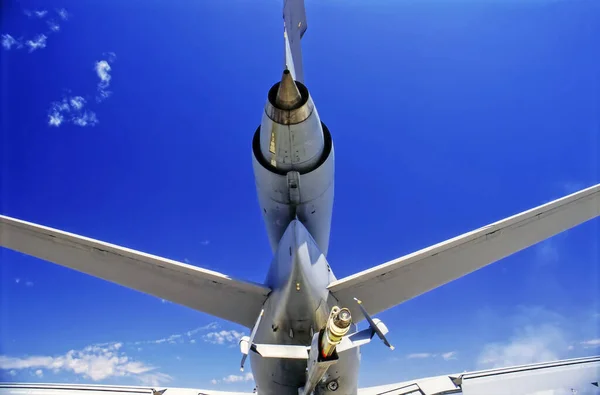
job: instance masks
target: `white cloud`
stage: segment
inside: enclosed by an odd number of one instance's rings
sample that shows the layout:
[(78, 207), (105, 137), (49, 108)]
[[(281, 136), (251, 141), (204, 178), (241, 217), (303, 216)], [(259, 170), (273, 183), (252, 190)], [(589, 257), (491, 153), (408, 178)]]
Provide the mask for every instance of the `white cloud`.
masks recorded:
[(74, 96), (76, 97), (72, 97), (69, 102), (70, 102), (71, 107), (75, 110), (79, 110), (84, 106), (86, 102), (84, 98), (80, 96)]
[(441, 353), (415, 353), (409, 354), (405, 357), (408, 359), (423, 359), (440, 357), (447, 361), (449, 360), (456, 359), (457, 352), (455, 351), (449, 351), (451, 352)]
[(40, 378), (43, 377), (43, 371), (40, 369), (39, 369), (35, 371), (35, 375)]
[(51, 32), (56, 32), (60, 31), (60, 25), (53, 20), (49, 20), (48, 19), (47, 24)]
[(58, 127), (66, 121), (81, 127), (90, 126), (95, 126), (98, 122), (95, 112), (85, 109), (86, 101), (82, 96), (73, 96), (68, 98), (66, 97), (59, 102), (52, 102), (48, 114), (48, 125), (51, 126)]
[(111, 68), (107, 60), (102, 60), (97, 62), (95, 67), (97, 74), (100, 79), (101, 80), (99, 84), (103, 87), (107, 87), (110, 83), (111, 76), (110, 75)]
[(227, 344), (238, 343), (240, 339), (244, 336), (244, 333), (233, 330), (220, 330), (222, 331), (210, 332), (203, 336), (203, 339), (207, 342), (220, 345)]
[(210, 244), (210, 240), (202, 240), (200, 243), (201, 245), (206, 246)]
[(407, 355), (408, 360), (409, 359), (422, 359), (429, 358), (435, 356), (435, 354), (427, 353), (414, 353)]
[(167, 337), (162, 338), (153, 340), (142, 341), (138, 341), (131, 344), (137, 345), (146, 344), (172, 344), (183, 343), (186, 341), (186, 337), (190, 342), (196, 342), (188, 338), (202, 331), (215, 329), (219, 326), (214, 322), (194, 329), (180, 334), (174, 334)]
[(62, 8), (61, 9), (57, 9), (56, 12), (62, 20), (66, 20), (69, 18), (69, 14), (66, 9)]
[[(20, 49), (27, 45), (30, 53), (36, 51), (36, 50), (45, 48), (47, 44), (48, 34), (56, 33), (60, 31), (60, 25), (53, 19), (49, 19), (45, 21), (49, 29), (44, 33), (39, 34), (32, 39), (25, 40), (22, 38), (16, 39), (9, 34), (2, 34), (2, 45), (4, 49), (9, 50), (14, 47)], [(24, 14), (29, 17), (40, 18), (40, 19), (45, 17), (49, 14), (47, 10), (23, 10)], [(58, 15), (62, 20), (66, 20), (68, 16), (66, 9), (61, 9), (56, 11)], [(60, 122), (54, 120), (55, 124)]]
[(196, 342), (196, 340), (195, 339), (191, 339), (190, 342), (191, 344), (195, 344)]
[(594, 339), (583, 341), (580, 344), (584, 346), (584, 348), (588, 349), (591, 348), (595, 348), (600, 347), (600, 338), (596, 338), (598, 339)]
[(77, 116), (74, 116), (72, 119), (73, 124), (83, 127), (88, 126), (86, 125), (95, 126), (98, 122), (96, 115), (93, 111), (84, 111), (81, 115)]
[(224, 376), (221, 380), (213, 379), (211, 380), (211, 384), (215, 385), (222, 382), (223, 383), (228, 383), (245, 382), (252, 381), (254, 380), (253, 375), (252, 373), (247, 373), (243, 375), (229, 375), (225, 377)]
[(56, 127), (60, 126), (63, 122), (64, 121), (64, 117), (59, 112), (53, 111), (48, 116), (49, 118), (48, 123), (50, 126), (54, 126)]
[(9, 50), (14, 46), (18, 49), (23, 47), (21, 41), (16, 39), (9, 34), (3, 34), (2, 37), (2, 45), (4, 49)]
[(26, 40), (25, 45), (29, 47), (29, 51), (30, 53), (38, 49), (42, 49), (46, 47), (47, 36), (45, 34), (41, 34), (37, 36), (36, 36), (34, 40)]
[(98, 83), (97, 88), (98, 93), (97, 100), (99, 102), (104, 100), (108, 98), (113, 92), (107, 91), (110, 85), (111, 79), (110, 71), (111, 73), (110, 59), (114, 60), (116, 57), (114, 53), (109, 53), (108, 60), (101, 60), (96, 62), (95, 66), (95, 70), (97, 75), (100, 80)]
[(115, 52), (106, 52), (102, 55), (106, 57), (108, 62), (110, 63), (114, 63), (116, 59), (116, 55)]
[(244, 375), (230, 375), (226, 377), (223, 378), (223, 382), (230, 383), (238, 382), (243, 381), (251, 381), (254, 379), (252, 373), (247, 373)]
[(30, 11), (26, 9), (26, 10), (23, 11), (26, 16), (31, 17), (43, 18), (47, 15), (48, 11), (46, 10), (36, 10)]
[(563, 352), (568, 349), (568, 343), (564, 332), (560, 325), (555, 322), (550, 323), (528, 324), (522, 327), (516, 329), (513, 335), (508, 341), (492, 343), (485, 345), (479, 357), (477, 362), (480, 368), (484, 369), (489, 368), (499, 368), (509, 366), (549, 361), (560, 359)]
[(458, 359), (456, 358), (457, 352), (455, 351), (449, 351), (451, 352), (444, 353), (441, 355), (443, 359), (447, 361), (449, 360)]
[(161, 386), (168, 382), (172, 381), (172, 377), (166, 374), (162, 373), (150, 373), (144, 374), (139, 376), (138, 379), (142, 385), (146, 386), (155, 387)]
[(14, 280), (16, 284), (20, 284), (25, 286), (28, 287), (32, 287), (34, 284), (34, 282), (27, 280), (29, 281), (22, 282), (24, 281), (20, 278), (15, 278), (15, 280)]
[(36, 376), (41, 377), (37, 372), (43, 369), (51, 370), (55, 373), (64, 372), (70, 372), (94, 381), (98, 381), (113, 377), (134, 377), (143, 384), (150, 382), (157, 383), (169, 382), (172, 378), (164, 373), (155, 372), (157, 368), (129, 358), (123, 353), (119, 354), (118, 350), (122, 347), (122, 343), (108, 343), (110, 344), (88, 346), (81, 350), (72, 350), (63, 355), (57, 356), (29, 356), (21, 358), (2, 355), (0, 359), (0, 369), (7, 370), (13, 370), (36, 369)]
[(17, 374), (16, 370), (10, 370), (9, 373), (10, 376), (15, 377)]

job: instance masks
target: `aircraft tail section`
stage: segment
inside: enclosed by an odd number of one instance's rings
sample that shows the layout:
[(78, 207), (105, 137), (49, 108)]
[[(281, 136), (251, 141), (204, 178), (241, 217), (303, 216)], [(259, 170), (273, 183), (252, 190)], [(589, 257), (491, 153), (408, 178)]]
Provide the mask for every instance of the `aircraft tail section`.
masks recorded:
[(284, 7), (283, 11), (284, 21), (284, 67), (290, 70), (295, 80), (304, 83), (304, 77), (302, 61), (301, 39), (306, 31), (307, 27), (306, 14), (304, 0), (284, 0)]

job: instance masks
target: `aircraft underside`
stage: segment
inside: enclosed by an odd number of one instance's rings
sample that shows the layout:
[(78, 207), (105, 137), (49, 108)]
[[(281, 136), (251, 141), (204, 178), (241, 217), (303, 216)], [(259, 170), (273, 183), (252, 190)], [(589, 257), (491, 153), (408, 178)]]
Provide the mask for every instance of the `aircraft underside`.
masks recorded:
[[(332, 305), (328, 303), (329, 293), (327, 287), (335, 278), (326, 259), (307, 230), (299, 220), (293, 220), (286, 229), (273, 259), (266, 282), (273, 291), (265, 302), (264, 313), (256, 332), (254, 343), (280, 345), (311, 346), (313, 335), (326, 326)], [(261, 357), (258, 353), (251, 353), (250, 358), (258, 393), (267, 395), (284, 394), (298, 395), (298, 388), (303, 387), (306, 381), (307, 360), (301, 359)], [(354, 348), (340, 353), (337, 363), (328, 369), (318, 388), (319, 393), (334, 393), (327, 388), (335, 388), (337, 394), (356, 394), (359, 362), (359, 348)], [(356, 325), (352, 325), (347, 334), (356, 333)]]
[[(341, 279), (336, 279), (327, 260), (333, 206), (335, 157), (332, 134), (321, 120), (315, 104), (304, 82), (300, 41), (307, 27), (303, 0), (284, 0), (284, 62), (281, 80), (269, 89), (260, 125), (252, 138), (252, 161), (260, 209), (274, 256), (264, 284), (256, 284), (213, 271), (0, 214), (0, 247), (11, 249), (239, 324), (252, 331), (240, 341), (243, 368), (248, 355), (259, 395), (341, 394), (345, 395), (482, 393), (481, 388), (488, 394), (527, 393), (514, 379), (533, 372), (540, 377), (549, 371), (548, 378), (534, 382), (536, 391), (549, 389), (551, 379), (567, 381), (584, 371), (586, 380), (598, 380), (600, 357), (442, 376), (358, 390), (360, 347), (377, 338), (393, 350), (386, 337), (388, 329), (381, 321), (371, 316), (391, 308), (600, 215), (600, 183), (456, 237)], [(91, 393), (148, 393), (163, 395), (160, 389), (115, 387), (8, 384), (0, 387), (0, 393), (53, 393), (61, 395)], [(173, 389), (166, 390), (165, 395), (186, 394), (220, 394), (216, 391)], [(357, 323), (366, 322), (365, 328), (359, 331)]]

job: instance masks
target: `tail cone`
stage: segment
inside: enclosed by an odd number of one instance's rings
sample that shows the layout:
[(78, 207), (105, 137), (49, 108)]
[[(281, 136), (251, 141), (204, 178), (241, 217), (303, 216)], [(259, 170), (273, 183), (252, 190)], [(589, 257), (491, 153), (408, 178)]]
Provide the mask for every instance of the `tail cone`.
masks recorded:
[(283, 110), (292, 110), (300, 103), (302, 98), (300, 92), (293, 79), (288, 69), (285, 69), (283, 73), (282, 79), (279, 86), (276, 98), (275, 105), (279, 108)]

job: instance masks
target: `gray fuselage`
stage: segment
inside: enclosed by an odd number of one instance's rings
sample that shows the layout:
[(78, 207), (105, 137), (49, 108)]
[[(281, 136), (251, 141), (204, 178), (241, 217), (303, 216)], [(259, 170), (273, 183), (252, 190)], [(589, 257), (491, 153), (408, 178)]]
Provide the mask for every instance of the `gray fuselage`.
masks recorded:
[[(297, 218), (289, 223), (277, 248), (265, 283), (273, 290), (264, 305), (264, 314), (256, 333), (254, 343), (310, 346), (313, 335), (325, 326), (330, 311), (333, 304), (326, 286), (336, 279), (325, 257), (306, 228)], [(258, 394), (273, 395), (298, 394), (298, 389), (305, 384), (307, 360), (264, 358), (251, 351), (250, 360)], [(356, 394), (360, 352), (358, 347), (339, 354), (339, 361), (329, 369), (325, 377), (325, 382), (317, 388), (316, 393)], [(335, 379), (339, 386), (335, 392), (327, 391), (327, 384)], [(352, 324), (351, 332), (356, 332), (356, 326)]]

